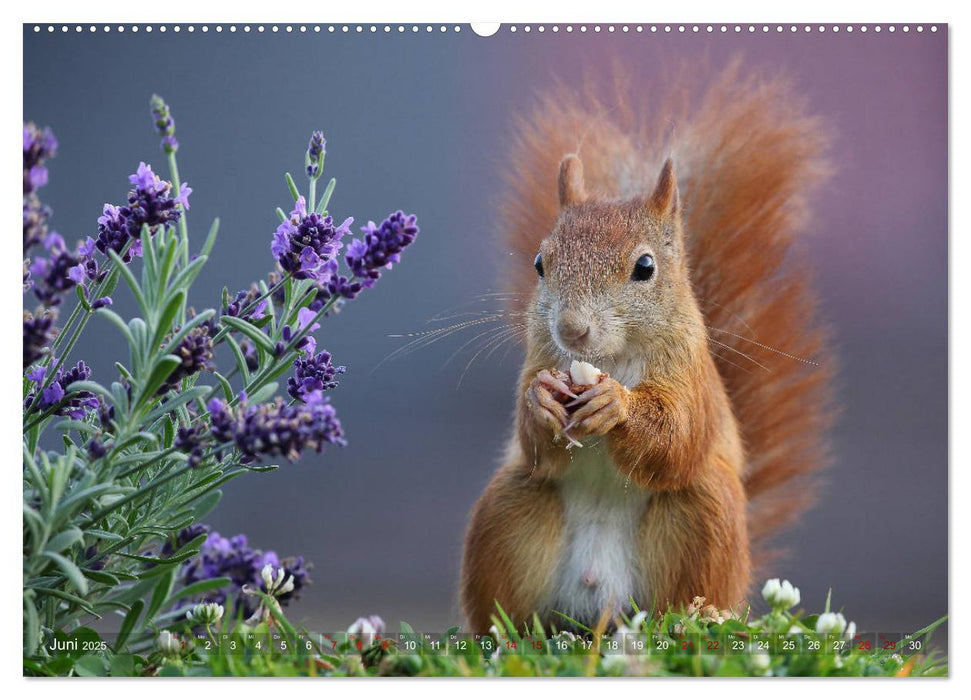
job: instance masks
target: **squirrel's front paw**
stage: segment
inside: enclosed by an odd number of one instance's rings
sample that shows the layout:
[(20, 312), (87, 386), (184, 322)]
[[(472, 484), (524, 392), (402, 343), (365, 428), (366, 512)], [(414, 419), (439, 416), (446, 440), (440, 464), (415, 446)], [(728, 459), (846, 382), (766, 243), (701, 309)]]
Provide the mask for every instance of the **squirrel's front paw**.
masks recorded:
[(549, 370), (542, 370), (534, 377), (525, 393), (525, 401), (529, 416), (542, 429), (559, 436), (569, 419), (568, 411), (561, 401), (557, 397), (563, 395), (567, 397), (576, 397), (567, 384), (559, 377)]
[(564, 430), (571, 438), (580, 439), (591, 436), (604, 435), (627, 420), (630, 391), (615, 380), (605, 376), (599, 383), (583, 393), (573, 401), (566, 404), (568, 408), (576, 408)]

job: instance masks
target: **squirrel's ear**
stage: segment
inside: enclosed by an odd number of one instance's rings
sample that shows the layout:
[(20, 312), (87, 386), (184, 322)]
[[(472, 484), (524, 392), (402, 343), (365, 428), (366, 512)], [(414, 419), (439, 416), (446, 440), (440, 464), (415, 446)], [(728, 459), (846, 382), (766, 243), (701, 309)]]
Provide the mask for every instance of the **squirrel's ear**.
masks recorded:
[(560, 165), (558, 187), (560, 204), (561, 208), (580, 203), (586, 199), (586, 195), (584, 183), (582, 162), (577, 155), (572, 154), (564, 157)]
[(674, 171), (672, 159), (668, 158), (665, 162), (653, 192), (648, 200), (647, 207), (654, 214), (661, 217), (669, 217), (678, 213), (679, 203), (679, 197), (676, 177)]

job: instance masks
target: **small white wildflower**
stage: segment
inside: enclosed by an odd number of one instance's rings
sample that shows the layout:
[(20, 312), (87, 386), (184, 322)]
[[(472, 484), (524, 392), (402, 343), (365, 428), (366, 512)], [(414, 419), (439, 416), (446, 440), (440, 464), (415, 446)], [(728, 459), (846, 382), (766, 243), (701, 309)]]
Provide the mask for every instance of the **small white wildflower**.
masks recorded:
[(818, 634), (841, 634), (847, 629), (847, 622), (842, 614), (837, 612), (828, 612), (820, 615), (817, 619), (815, 629)]
[(804, 630), (799, 625), (793, 624), (789, 629), (787, 634), (791, 635), (796, 634), (802, 634)]
[(762, 594), (764, 598), (774, 609), (781, 610), (786, 610), (798, 604), (801, 601), (799, 589), (795, 587), (787, 580), (781, 581), (777, 578), (767, 580), (762, 590)]
[(614, 654), (612, 655), (605, 655), (602, 660), (602, 666), (603, 670), (609, 673), (625, 673), (629, 665), (630, 659), (626, 654)]
[(222, 618), (224, 613), (224, 606), (214, 602), (211, 603), (203, 602), (196, 605), (188, 611), (186, 615), (187, 619), (198, 624), (209, 626), (218, 624)]
[(631, 618), (630, 625), (630, 631), (635, 632), (641, 632), (643, 624), (648, 617), (648, 612), (644, 611), (641, 611)]
[(748, 656), (749, 664), (754, 671), (766, 675), (770, 674), (771, 657), (766, 652), (760, 652)]
[(851, 638), (855, 636), (857, 629), (856, 623), (851, 621), (847, 626), (845, 631), (847, 636)]
[(262, 569), (261, 574), (267, 594), (277, 597), (293, 590), (294, 586), (293, 575), (287, 577), (286, 570), (281, 567), (276, 570), (275, 579), (274, 576), (274, 568), (271, 564), (267, 564)]
[(182, 650), (182, 643), (178, 636), (168, 630), (163, 630), (158, 634), (157, 643), (159, 650), (164, 656), (171, 657), (176, 657), (180, 655)]
[(377, 615), (373, 615), (366, 617), (360, 617), (351, 624), (347, 630), (348, 634), (356, 635), (361, 639), (363, 647), (370, 647), (373, 643), (375, 635), (384, 632), (385, 628), (385, 624), (382, 618)]

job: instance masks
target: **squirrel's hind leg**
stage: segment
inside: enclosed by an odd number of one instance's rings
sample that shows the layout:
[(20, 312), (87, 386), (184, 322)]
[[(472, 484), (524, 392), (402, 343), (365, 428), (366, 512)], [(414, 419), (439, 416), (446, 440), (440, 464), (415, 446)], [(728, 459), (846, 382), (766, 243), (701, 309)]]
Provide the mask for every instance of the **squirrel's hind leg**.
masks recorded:
[(688, 605), (695, 596), (705, 596), (707, 602), (720, 608), (730, 608), (742, 602), (750, 582), (750, 560), (743, 487), (734, 471), (727, 465), (716, 460), (695, 483), (683, 489), (656, 492), (644, 514), (639, 533), (639, 546), (647, 588), (654, 601), (642, 601), (642, 607), (654, 606), (661, 612), (670, 606)]
[(461, 581), (462, 605), (471, 633), (486, 633), (492, 624), (490, 616), (495, 614), (497, 601), (517, 626), (529, 621), (549, 590), (559, 557), (562, 535), (561, 505), (555, 488), (549, 481), (532, 477), (527, 469), (508, 464), (498, 472), (474, 508), (466, 534)]

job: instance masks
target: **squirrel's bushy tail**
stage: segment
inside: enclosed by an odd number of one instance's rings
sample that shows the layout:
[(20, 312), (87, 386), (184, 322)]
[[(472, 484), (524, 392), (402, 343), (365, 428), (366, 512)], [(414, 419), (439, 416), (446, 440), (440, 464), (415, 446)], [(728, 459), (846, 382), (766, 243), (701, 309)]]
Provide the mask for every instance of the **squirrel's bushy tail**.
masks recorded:
[[(744, 482), (749, 501), (749, 531), (757, 564), (766, 562), (766, 539), (799, 515), (813, 499), (813, 476), (827, 461), (825, 433), (832, 414), (828, 391), (833, 366), (825, 348), (826, 332), (816, 317), (810, 270), (794, 247), (797, 237), (808, 226), (809, 196), (826, 174), (824, 131), (782, 79), (744, 74), (737, 60), (715, 77), (700, 96), (683, 86), (698, 86), (697, 72), (687, 72), (668, 83), (678, 88), (657, 90), (628, 78), (616, 78), (610, 92), (597, 85), (581, 91), (562, 87), (543, 95), (532, 113), (519, 121), (510, 158), (502, 224), (509, 248), (515, 253), (507, 268), (516, 311), (524, 306), (535, 283), (533, 257), (558, 216), (557, 167), (564, 154), (578, 153), (583, 160), (586, 186), (591, 195), (612, 198), (649, 194), (665, 158), (672, 155), (684, 204), (684, 226), (693, 286), (709, 329), (710, 346), (740, 425), (748, 456)], [(630, 104), (631, 94), (649, 95), (642, 106)]]

